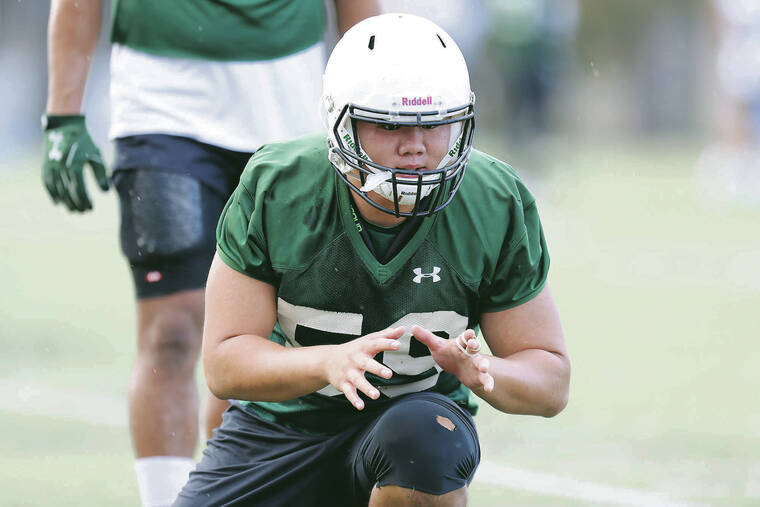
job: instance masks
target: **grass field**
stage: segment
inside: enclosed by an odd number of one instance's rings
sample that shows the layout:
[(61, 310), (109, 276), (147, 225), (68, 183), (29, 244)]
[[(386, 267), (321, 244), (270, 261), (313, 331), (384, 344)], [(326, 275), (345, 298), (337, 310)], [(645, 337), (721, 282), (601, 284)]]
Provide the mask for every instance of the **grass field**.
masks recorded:
[[(551, 284), (560, 308), (573, 362), (571, 401), (565, 412), (553, 419), (501, 415), (484, 405), (477, 417), (485, 462), (471, 490), (472, 506), (684, 505), (760, 505), (760, 375), (756, 346), (760, 336), (757, 313), (760, 304), (760, 208), (705, 205), (704, 193), (692, 178), (696, 151), (678, 144), (669, 147), (645, 145), (566, 150), (538, 179), (526, 175), (537, 194), (552, 257)], [(78, 216), (51, 205), (39, 182), (39, 161), (33, 157), (0, 166), (0, 320), (0, 432), (3, 442), (0, 458), (0, 504), (12, 506), (65, 505), (138, 505), (123, 401), (134, 350), (134, 317), (131, 282), (117, 243), (117, 202), (113, 193), (95, 196), (95, 213)]]

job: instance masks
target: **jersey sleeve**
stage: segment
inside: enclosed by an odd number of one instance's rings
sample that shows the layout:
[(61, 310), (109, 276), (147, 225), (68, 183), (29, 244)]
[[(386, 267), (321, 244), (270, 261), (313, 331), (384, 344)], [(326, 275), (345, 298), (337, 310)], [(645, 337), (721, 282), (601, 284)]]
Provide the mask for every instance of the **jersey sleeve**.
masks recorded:
[(545, 238), (535, 200), (520, 182), (519, 187), (522, 199), (517, 201), (511, 217), (512, 225), (504, 240), (496, 269), (492, 278), (486, 287), (481, 300), (482, 311), (493, 312), (512, 308), (528, 301), (539, 294), (546, 283), (550, 261)]
[(267, 245), (263, 232), (264, 199), (256, 199), (256, 193), (241, 177), (241, 181), (222, 211), (216, 230), (217, 244), (217, 252), (224, 262), (235, 270), (259, 280), (277, 286), (278, 276), (272, 267), (267, 251)]

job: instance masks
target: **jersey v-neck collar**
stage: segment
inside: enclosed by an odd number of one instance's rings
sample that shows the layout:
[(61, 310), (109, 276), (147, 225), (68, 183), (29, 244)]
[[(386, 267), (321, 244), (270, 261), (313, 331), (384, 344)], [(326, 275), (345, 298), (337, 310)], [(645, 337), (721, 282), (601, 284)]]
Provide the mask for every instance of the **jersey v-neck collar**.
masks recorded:
[(422, 244), (437, 217), (436, 215), (423, 219), (417, 230), (399, 252), (385, 264), (380, 263), (364, 242), (359, 228), (364, 226), (359, 217), (354, 215), (356, 212), (350, 194), (351, 190), (336, 175), (335, 180), (338, 193), (341, 219), (347, 234), (354, 249), (361, 259), (367, 269), (379, 283), (383, 283), (390, 279), (412, 256)]

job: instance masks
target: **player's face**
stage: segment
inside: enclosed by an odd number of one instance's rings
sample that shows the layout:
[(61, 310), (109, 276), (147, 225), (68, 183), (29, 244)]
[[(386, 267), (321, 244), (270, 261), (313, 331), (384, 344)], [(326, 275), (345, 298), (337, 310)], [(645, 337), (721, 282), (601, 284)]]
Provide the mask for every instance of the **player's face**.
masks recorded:
[[(374, 162), (389, 167), (411, 170), (431, 170), (436, 169), (448, 150), (450, 138), (451, 125), (443, 125), (432, 127), (396, 127), (365, 122), (357, 122), (357, 132), (363, 149)], [(394, 204), (375, 192), (370, 192), (370, 197), (376, 202), (388, 208), (393, 208)], [(401, 211), (408, 212), (412, 210), (413, 205), (400, 206)], [(410, 183), (416, 183), (418, 178), (410, 177)], [(403, 176), (399, 176), (399, 180), (403, 180)]]
[(375, 162), (385, 166), (403, 169), (432, 170), (436, 168), (447, 152), (448, 148), (451, 125), (443, 125), (432, 127), (396, 127), (365, 122), (358, 122), (357, 129), (362, 147), (370, 158)]

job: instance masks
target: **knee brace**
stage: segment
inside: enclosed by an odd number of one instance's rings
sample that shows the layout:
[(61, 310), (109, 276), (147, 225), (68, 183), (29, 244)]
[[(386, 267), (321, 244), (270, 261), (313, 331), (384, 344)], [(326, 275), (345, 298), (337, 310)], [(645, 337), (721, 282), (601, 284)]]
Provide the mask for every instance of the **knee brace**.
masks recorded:
[(468, 485), (471, 481), (480, 460), (480, 448), (473, 420), (470, 415), (445, 396), (434, 393), (416, 393), (395, 401), (375, 422), (358, 442), (354, 463), (354, 470), (358, 482), (357, 489), (369, 493), (373, 486), (395, 485), (435, 495), (441, 495)]

